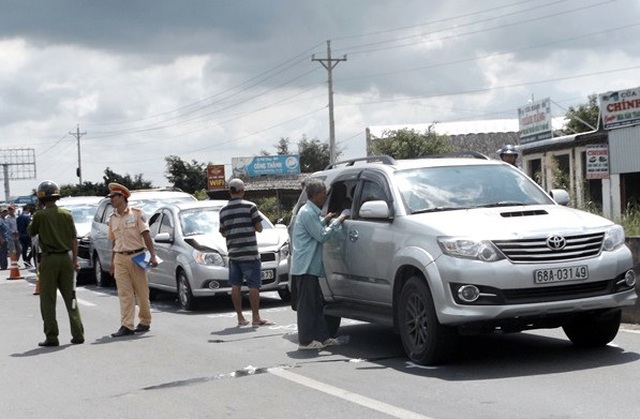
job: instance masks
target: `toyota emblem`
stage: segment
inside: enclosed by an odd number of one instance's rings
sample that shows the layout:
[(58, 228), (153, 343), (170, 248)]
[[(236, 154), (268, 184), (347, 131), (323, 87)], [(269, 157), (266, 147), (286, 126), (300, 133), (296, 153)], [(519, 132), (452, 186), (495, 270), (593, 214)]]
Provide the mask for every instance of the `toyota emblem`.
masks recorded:
[(557, 251), (564, 249), (566, 245), (566, 241), (564, 237), (558, 236), (550, 236), (546, 241), (547, 246), (552, 250)]

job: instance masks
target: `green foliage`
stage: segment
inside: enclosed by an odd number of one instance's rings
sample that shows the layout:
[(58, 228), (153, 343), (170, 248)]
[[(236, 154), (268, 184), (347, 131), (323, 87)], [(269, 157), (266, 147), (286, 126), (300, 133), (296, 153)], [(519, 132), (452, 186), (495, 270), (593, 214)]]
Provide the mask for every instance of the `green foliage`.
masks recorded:
[(261, 212), (267, 216), (271, 222), (275, 224), (279, 221), (284, 224), (288, 224), (291, 218), (291, 210), (287, 210), (283, 209), (276, 197), (270, 197), (268, 198), (258, 198), (255, 202)]
[(286, 155), (290, 154), (289, 151), (289, 138), (282, 137), (279, 141), (275, 146), (277, 155)]
[[(311, 140), (304, 135), (298, 143), (298, 153), (300, 157), (300, 165), (302, 173), (310, 173), (324, 169), (330, 162), (330, 148), (328, 143), (322, 143), (319, 139), (315, 138)], [(337, 160), (342, 153), (342, 150), (335, 150), (336, 158)]]
[(127, 174), (123, 176), (114, 172), (108, 167), (104, 170), (103, 183), (99, 183), (85, 182), (81, 185), (71, 184), (60, 185), (61, 193), (62, 196), (106, 196), (108, 193), (108, 184), (112, 182), (120, 183), (130, 189), (149, 189), (153, 187), (152, 182), (143, 180), (142, 174), (138, 174), (131, 177), (131, 175)]
[(202, 163), (198, 163), (195, 159), (190, 163), (184, 161), (178, 156), (171, 155), (165, 158), (167, 168), (165, 172), (165, 176), (174, 186), (186, 192), (193, 194), (199, 190), (205, 189), (207, 186), (206, 164)]
[(597, 100), (597, 94), (593, 94), (588, 97), (588, 103), (580, 105), (576, 107), (570, 107), (565, 116), (568, 120), (564, 134), (572, 134), (593, 131), (593, 128), (589, 127), (585, 122), (595, 128), (598, 128), (598, 121), (600, 112)]
[(374, 154), (385, 154), (397, 159), (408, 159), (422, 157), (429, 155), (447, 153), (455, 150), (451, 143), (448, 136), (435, 133), (433, 124), (422, 134), (415, 130), (406, 128), (395, 131), (389, 130), (383, 132), (382, 137), (378, 138), (373, 138), (371, 146)]

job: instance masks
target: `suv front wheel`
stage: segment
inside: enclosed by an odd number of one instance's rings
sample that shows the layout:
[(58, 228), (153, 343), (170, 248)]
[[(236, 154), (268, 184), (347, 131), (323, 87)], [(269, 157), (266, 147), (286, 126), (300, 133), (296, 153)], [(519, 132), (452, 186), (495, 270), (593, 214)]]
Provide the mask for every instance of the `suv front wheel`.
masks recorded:
[(432, 294), (424, 279), (418, 276), (412, 276), (403, 287), (399, 298), (398, 313), (398, 323), (401, 339), (407, 356), (416, 363), (427, 365), (435, 365), (448, 361), (454, 351), (457, 341), (458, 335), (454, 328), (444, 326), (438, 321), (433, 302)]
[(563, 326), (564, 332), (574, 345), (584, 347), (598, 347), (605, 346), (614, 339), (618, 332), (621, 321), (621, 309), (596, 313), (579, 315)]

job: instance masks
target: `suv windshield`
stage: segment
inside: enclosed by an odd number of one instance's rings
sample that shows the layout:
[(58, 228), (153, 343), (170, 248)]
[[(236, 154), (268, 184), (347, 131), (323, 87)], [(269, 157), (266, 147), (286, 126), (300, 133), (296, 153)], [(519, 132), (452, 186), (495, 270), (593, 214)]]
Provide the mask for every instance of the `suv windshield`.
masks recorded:
[(414, 213), (496, 206), (554, 204), (549, 196), (539, 189), (535, 183), (524, 174), (518, 170), (505, 165), (465, 165), (464, 166), (426, 167), (400, 171), (395, 174), (396, 182), (408, 213)]

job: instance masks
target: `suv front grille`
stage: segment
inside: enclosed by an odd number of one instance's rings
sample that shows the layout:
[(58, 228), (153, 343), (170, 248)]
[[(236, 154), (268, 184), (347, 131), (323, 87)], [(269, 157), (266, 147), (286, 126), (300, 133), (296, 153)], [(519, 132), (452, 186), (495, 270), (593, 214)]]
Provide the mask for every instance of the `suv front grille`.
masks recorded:
[(567, 236), (564, 237), (566, 244), (561, 250), (554, 250), (547, 245), (547, 238), (526, 239), (516, 240), (501, 240), (493, 241), (493, 243), (512, 263), (532, 263), (561, 262), (597, 256), (600, 252), (602, 247), (604, 237), (604, 233), (596, 233), (583, 235)]

